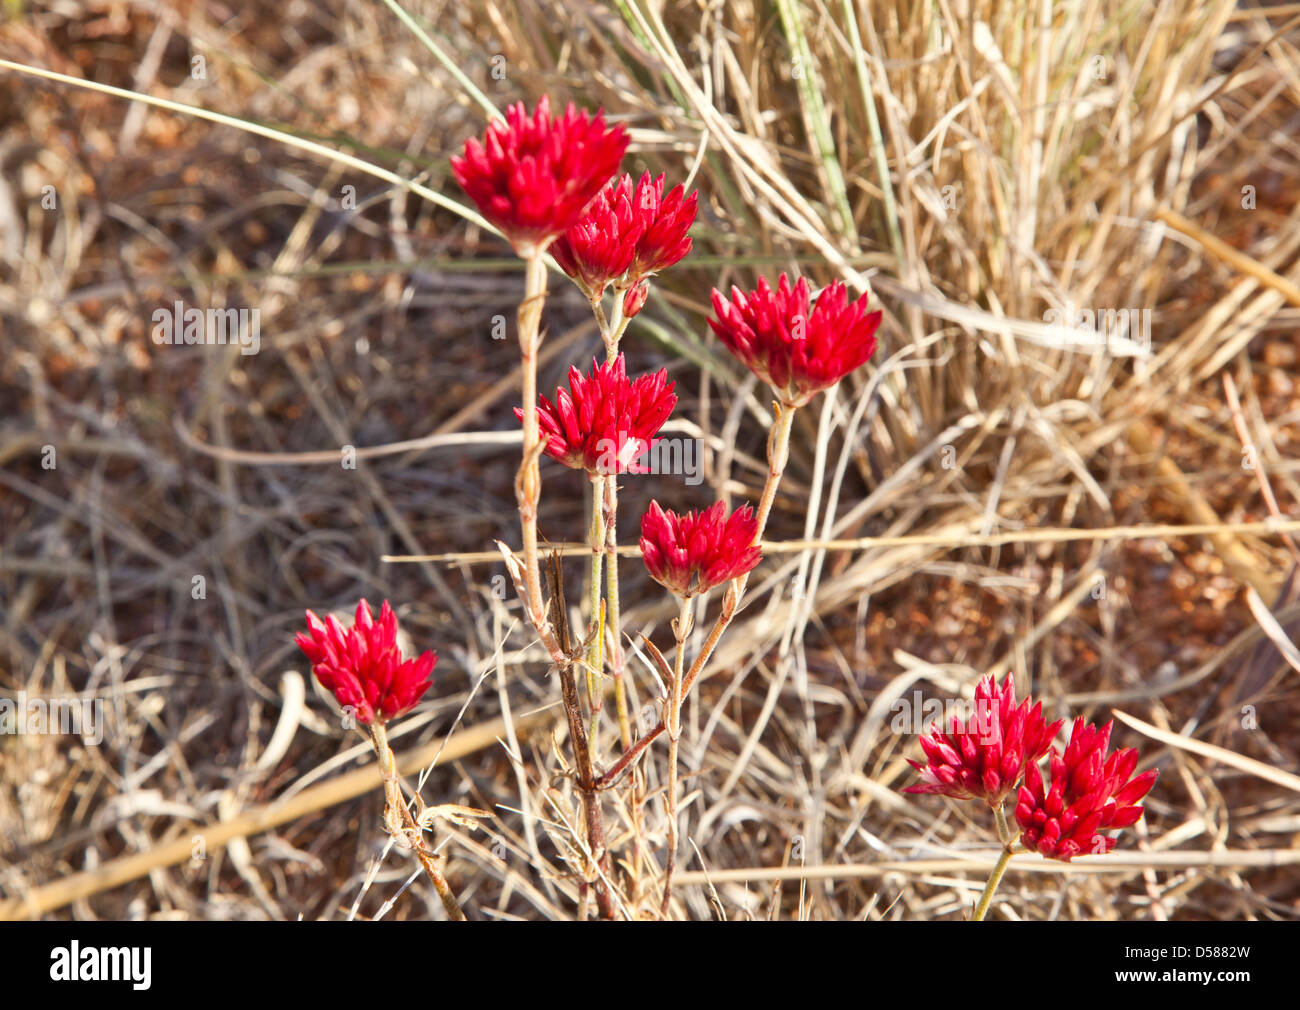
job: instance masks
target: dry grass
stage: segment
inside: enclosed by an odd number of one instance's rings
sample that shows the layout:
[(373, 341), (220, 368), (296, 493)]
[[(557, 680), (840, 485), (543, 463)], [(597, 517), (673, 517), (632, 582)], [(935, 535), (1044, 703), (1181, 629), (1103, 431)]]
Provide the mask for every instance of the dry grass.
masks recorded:
[[(5, 5), (0, 58), (218, 111), (310, 138), (458, 201), (446, 157), (484, 123), (474, 86), (498, 106), (543, 94), (604, 107), (632, 127), (629, 167), (691, 178), (702, 194), (695, 255), (666, 275), (626, 344), (634, 367), (668, 364), (678, 382), (680, 426), (705, 441), (706, 483), (628, 479), (620, 511), (624, 544), (650, 495), (680, 506), (756, 498), (765, 476), (763, 395), (719, 349), (704, 324), (708, 290), (787, 269), (874, 290), (887, 318), (874, 364), (802, 413), (768, 537), (808, 543), (773, 551), (685, 713), (683, 918), (960, 918), (991, 864), (992, 823), (971, 808), (903, 795), (916, 740), (889, 728), (895, 698), (968, 694), (982, 672), (1010, 673), (1056, 716), (1129, 714), (1116, 733), (1162, 772), (1143, 821), (1107, 860), (1014, 862), (992, 914), (1009, 918), (1294, 918), (1300, 908), (1300, 692), (1292, 532), (1300, 498), (1295, 284), (1300, 240), (1300, 19), (1194, 0), (685, 3), (404, 3), (464, 76), (459, 80), (385, 5), (352, 0), (223, 6), (57, 1)], [(365, 745), (341, 732), (291, 644), (303, 610), (390, 597), (413, 640), (442, 654), (433, 696), (395, 732), (425, 799), (495, 810), (484, 830), (440, 825), (451, 877), (473, 918), (572, 918), (578, 802), (551, 735), (563, 733), (546, 661), (477, 552), (516, 537), (513, 343), (491, 339), (494, 315), (511, 316), (523, 279), (499, 241), (446, 206), (316, 154), (181, 114), (0, 69), (0, 691), (103, 698), (108, 727), (98, 748), (65, 736), (0, 737), (0, 894), (55, 916), (221, 918), (439, 917), (439, 901), (387, 845)], [(177, 301), (259, 308), (263, 349), (157, 347), (148, 337), (152, 310)], [(1067, 346), (1045, 321), (1065, 307), (1150, 310), (1152, 346)], [(599, 346), (578, 292), (554, 278), (541, 386)], [(548, 466), (540, 530), (556, 543), (582, 536), (581, 478)], [(668, 647), (670, 607), (626, 564), (625, 625)], [(638, 709), (656, 696), (648, 666), (632, 660)], [(606, 818), (617, 841), (628, 813), (612, 795)], [(341, 445), (368, 447), (351, 471), (337, 465)], [(648, 834), (662, 853), (661, 805), (651, 802)], [(654, 751), (649, 789), (663, 782), (662, 750)], [(119, 860), (109, 880), (75, 875)]]

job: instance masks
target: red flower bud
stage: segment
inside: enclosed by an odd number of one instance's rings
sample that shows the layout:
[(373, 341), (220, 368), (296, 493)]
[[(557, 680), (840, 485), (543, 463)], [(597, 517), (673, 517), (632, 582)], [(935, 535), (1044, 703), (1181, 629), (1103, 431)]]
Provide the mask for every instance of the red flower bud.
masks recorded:
[(909, 758), (909, 763), (920, 772), (922, 782), (903, 790), (910, 793), (935, 793), (958, 799), (977, 799), (996, 807), (1020, 782), (1025, 770), (1045, 754), (1064, 721), (1046, 724), (1040, 703), (1032, 705), (1028, 697), (1017, 707), (1013, 679), (1009, 676), (999, 688), (991, 674), (976, 685), (973, 715), (964, 723), (956, 714), (951, 717), (950, 732), (945, 734), (939, 726), (919, 742), (929, 762), (925, 766)]
[(688, 198), (680, 184), (663, 197), (664, 174), (653, 180), (647, 171), (638, 182), (633, 200), (633, 208), (642, 231), (636, 243), (635, 258), (628, 276), (628, 281), (636, 281), (674, 265), (690, 252), (693, 244), (688, 232), (696, 217), (698, 194), (693, 191)]
[(626, 318), (632, 318), (642, 309), (648, 297), (649, 291), (649, 280), (642, 280), (626, 292), (623, 303), (623, 310)]
[(383, 602), (378, 622), (374, 621), (368, 601), (362, 599), (357, 605), (354, 625), (346, 630), (332, 614), (323, 622), (310, 609), (306, 613), (309, 634), (297, 633), (295, 641), (312, 664), (313, 672), (322, 685), (333, 694), (341, 706), (352, 709), (358, 722), (364, 724), (393, 718), (412, 708), (431, 685), (430, 675), (437, 662), (437, 655), (430, 650), (415, 658), (403, 661), (397, 642), (397, 619), (387, 600)]
[(1026, 784), (1019, 791), (1015, 815), (1022, 832), (1021, 843), (1028, 849), (1065, 862), (1080, 854), (1105, 854), (1114, 848), (1117, 840), (1097, 832), (1131, 826), (1142, 816), (1143, 808), (1137, 803), (1151, 790), (1158, 773), (1153, 769), (1133, 778), (1139, 753), (1131, 747), (1105, 756), (1113, 724), (1109, 722), (1100, 730), (1077, 719), (1063, 757), (1053, 747), (1049, 759), (1050, 778), (1046, 788), (1040, 771), (1035, 767), (1027, 771)]
[(756, 544), (757, 520), (748, 504), (738, 508), (730, 517), (726, 516), (724, 503), (718, 502), (705, 511), (691, 511), (682, 516), (662, 508), (653, 500), (642, 519), (640, 546), (643, 560), (652, 577), (676, 595), (686, 597), (699, 593), (751, 571), (761, 560), (761, 548)]
[(472, 138), (466, 142), (463, 157), (451, 157), (453, 175), (484, 216), (504, 233), (521, 257), (547, 245), (579, 220), (586, 208), (617, 169), (629, 141), (623, 126), (607, 129), (602, 110), (592, 117), (569, 104), (562, 116), (551, 118), (548, 96), (543, 96), (530, 118), (521, 102), (508, 109), (505, 120), (492, 120), (482, 142)]
[(634, 209), (631, 177), (625, 174), (621, 179), (611, 182), (598, 194), (582, 217), (551, 245), (550, 251), (561, 268), (580, 285), (590, 299), (598, 299), (610, 282), (622, 277), (632, 264), (636, 251), (636, 244), (644, 229), (644, 224)]
[(579, 220), (554, 242), (550, 250), (561, 268), (580, 285), (590, 298), (597, 299), (611, 282), (620, 288), (634, 288), (639, 281), (680, 261), (693, 247), (688, 232), (697, 214), (697, 193), (686, 197), (680, 184), (663, 197), (664, 175), (654, 179), (646, 172), (636, 184), (629, 173), (610, 183), (599, 194)]
[[(539, 397), (538, 423), (547, 454), (569, 467), (603, 475), (645, 472), (645, 468), (637, 462), (648, 450), (675, 405), (674, 383), (668, 382), (666, 369), (629, 380), (626, 374), (624, 356), (620, 354), (611, 362), (594, 365), (585, 378), (574, 366), (569, 371), (570, 390), (557, 389), (554, 405), (544, 396)], [(523, 410), (515, 408), (516, 417), (523, 418)]]
[(883, 314), (879, 311), (866, 314), (867, 297), (849, 303), (844, 285), (837, 280), (822, 291), (811, 309), (808, 281), (802, 278), (791, 288), (787, 275), (781, 274), (775, 291), (761, 278), (755, 291), (747, 295), (733, 286), (730, 302), (716, 288), (711, 295), (716, 319), (709, 324), (727, 348), (756, 375), (768, 383), (783, 402), (794, 407), (808, 402), (817, 392), (831, 386), (864, 363), (877, 349), (875, 334)]

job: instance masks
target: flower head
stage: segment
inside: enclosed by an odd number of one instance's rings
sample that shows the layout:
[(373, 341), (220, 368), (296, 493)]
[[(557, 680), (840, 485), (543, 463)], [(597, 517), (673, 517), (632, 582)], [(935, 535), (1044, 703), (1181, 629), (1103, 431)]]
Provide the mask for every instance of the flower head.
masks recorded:
[[(557, 389), (554, 405), (544, 396), (539, 397), (538, 422), (547, 454), (569, 467), (603, 475), (646, 472), (637, 461), (649, 450), (658, 432), (671, 413), (677, 399), (665, 369), (628, 380), (624, 357), (621, 353), (611, 362), (599, 364), (593, 360), (592, 370), (584, 377), (575, 366), (569, 369), (569, 390)], [(523, 418), (523, 411), (516, 407), (516, 416)]]
[(802, 278), (791, 288), (787, 275), (781, 274), (775, 291), (761, 278), (755, 291), (749, 295), (734, 287), (729, 301), (716, 288), (711, 295), (716, 319), (709, 324), (727, 348), (756, 375), (768, 383), (786, 405), (797, 406), (808, 402), (817, 392), (831, 386), (864, 363), (877, 349), (875, 334), (883, 314), (879, 311), (866, 314), (867, 296), (850, 303), (844, 285), (837, 280), (822, 291), (811, 309), (808, 282)]
[(622, 277), (630, 267), (636, 254), (636, 245), (644, 230), (644, 223), (634, 210), (631, 176), (625, 175), (605, 186), (588, 207), (583, 216), (551, 245), (550, 251), (560, 267), (581, 286), (590, 299), (598, 299), (610, 282)]
[(713, 587), (749, 572), (761, 561), (761, 549), (755, 541), (757, 534), (757, 521), (749, 505), (739, 507), (728, 518), (723, 502), (718, 502), (706, 510), (689, 512), (681, 516), (662, 508), (653, 500), (642, 518), (640, 548), (644, 562), (651, 576), (671, 592), (684, 597), (707, 591)]
[(664, 195), (664, 174), (653, 180), (647, 171), (638, 181), (633, 201), (634, 210), (643, 230), (636, 244), (635, 256), (625, 286), (630, 286), (643, 278), (676, 264), (690, 252), (693, 243), (688, 233), (697, 215), (698, 192), (692, 192), (688, 197), (680, 184)]
[(952, 715), (949, 734), (936, 727), (929, 736), (921, 736), (920, 743), (928, 761), (925, 765), (908, 760), (921, 774), (921, 782), (904, 790), (910, 793), (935, 793), (958, 799), (978, 799), (996, 807), (1019, 783), (1026, 769), (1045, 754), (1064, 720), (1046, 725), (1040, 702), (1032, 706), (1028, 698), (1016, 706), (1014, 682), (1009, 676), (999, 688), (991, 674), (976, 685), (973, 714), (966, 722)]
[(548, 96), (543, 96), (530, 118), (521, 102), (508, 108), (505, 120), (491, 121), (482, 142), (472, 138), (466, 142), (463, 157), (451, 157), (453, 176), (487, 219), (500, 228), (522, 256), (547, 244), (575, 223), (616, 170), (627, 148), (628, 136), (622, 126), (607, 129), (602, 110), (591, 116), (569, 104), (562, 115), (552, 118)]
[(1022, 832), (1021, 841), (1027, 849), (1068, 863), (1076, 854), (1102, 854), (1113, 850), (1117, 840), (1097, 832), (1130, 826), (1142, 817), (1143, 809), (1138, 802), (1149, 792), (1158, 774), (1154, 769), (1132, 778), (1138, 759), (1137, 749), (1129, 748), (1105, 756), (1113, 723), (1108, 723), (1100, 730), (1078, 718), (1074, 724), (1071, 739), (1061, 757), (1053, 747), (1049, 758), (1050, 781), (1045, 790), (1043, 778), (1036, 766), (1028, 770), (1025, 784), (1019, 791), (1015, 815)]
[(295, 641), (311, 662), (315, 676), (325, 688), (332, 692), (341, 706), (352, 709), (358, 722), (364, 724), (394, 718), (414, 706), (431, 685), (430, 675), (437, 662), (437, 654), (428, 650), (418, 657), (403, 661), (397, 641), (397, 619), (387, 600), (383, 602), (378, 621), (374, 620), (369, 603), (363, 599), (357, 605), (354, 625), (346, 630), (332, 614), (323, 622), (310, 609), (306, 613), (309, 634), (297, 633)]
[(680, 261), (693, 247), (688, 232), (696, 217), (698, 194), (687, 196), (680, 184), (664, 196), (664, 175), (653, 179), (647, 171), (637, 183), (629, 173), (607, 184), (579, 220), (552, 244), (551, 251), (561, 268), (579, 283), (590, 299), (598, 299), (610, 282), (621, 290), (634, 287), (647, 277)]

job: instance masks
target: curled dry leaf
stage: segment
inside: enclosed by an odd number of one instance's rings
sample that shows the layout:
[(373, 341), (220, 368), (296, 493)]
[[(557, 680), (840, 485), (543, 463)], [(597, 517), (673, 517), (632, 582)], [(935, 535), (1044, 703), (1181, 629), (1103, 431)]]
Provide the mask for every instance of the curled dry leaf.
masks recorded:
[(493, 817), (489, 811), (457, 804), (442, 804), (424, 808), (419, 815), (418, 824), (423, 828), (429, 828), (437, 819), (446, 820), (472, 830), (480, 827), (476, 820)]
[(641, 641), (642, 646), (653, 661), (661, 678), (661, 685), (671, 683), (674, 677), (673, 669), (656, 645), (648, 637), (642, 636)]

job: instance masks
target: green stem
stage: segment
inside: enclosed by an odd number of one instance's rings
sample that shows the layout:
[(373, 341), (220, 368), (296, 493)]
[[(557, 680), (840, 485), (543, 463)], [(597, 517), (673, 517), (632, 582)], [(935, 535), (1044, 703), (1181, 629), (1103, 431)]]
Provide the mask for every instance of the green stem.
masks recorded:
[(1004, 848), (976, 907), (973, 917), (973, 921), (980, 921), (984, 920), (998, 886), (1004, 874), (1012, 854), (1010, 848)]
[(1003, 808), (1000, 804), (994, 808), (999, 837), (1003, 845), (1003, 849), (976, 907), (972, 921), (984, 921), (994, 896), (1011, 858), (1015, 841), (1007, 822)]
[(589, 740), (593, 763), (595, 762), (598, 724), (603, 701), (603, 692), (600, 679), (603, 668), (603, 624), (601, 608), (602, 569), (606, 543), (604, 489), (606, 482), (614, 478), (592, 475), (592, 517), (589, 533), (589, 543), (591, 550), (589, 581), (589, 620), (586, 676), (591, 717)]
[(776, 413), (769, 435), (767, 451), (769, 467), (769, 474), (762, 493), (757, 513), (757, 529), (755, 543), (761, 541), (774, 500), (776, 491), (788, 460), (790, 438), (796, 407), (777, 403), (773, 405)]
[(597, 318), (601, 324), (602, 336), (605, 343), (607, 354), (607, 361), (612, 362), (617, 356), (621, 339), (626, 330), (630, 320), (624, 317), (622, 294), (616, 288), (615, 293), (613, 311), (611, 317), (607, 323), (603, 320), (603, 312), (598, 313)]
[(540, 318), (546, 294), (546, 268), (539, 251), (534, 250), (526, 259), (525, 278), (525, 296), (519, 307), (518, 324), (521, 353), (523, 428), (523, 443), (520, 468), (516, 478), (516, 496), (520, 514), (524, 557), (525, 604), (531, 621), (554, 656), (557, 651), (553, 630), (548, 626), (542, 597), (537, 527), (541, 483), (539, 463), (542, 447), (537, 411), (537, 363), (540, 341)]
[(632, 743), (631, 724), (629, 715), (624, 677), (625, 655), (621, 639), (621, 626), (619, 580), (619, 565), (616, 522), (617, 514), (617, 478), (611, 477), (605, 481), (604, 519), (606, 535), (607, 575), (605, 625), (605, 635), (610, 638), (610, 662), (614, 685), (615, 700), (622, 747), (625, 751)]
[[(617, 477), (610, 477), (605, 481), (604, 496), (607, 564), (606, 615), (607, 628), (612, 635), (611, 665), (614, 682), (615, 702), (622, 745), (625, 751), (632, 743), (630, 719), (628, 715), (622, 644), (621, 640), (616, 517), (617, 513)], [(624, 317), (622, 299), (616, 290), (612, 318), (607, 318), (599, 301), (593, 301), (592, 306), (607, 351), (607, 362), (612, 362), (617, 357), (620, 340), (630, 321)]]
[(680, 715), (683, 695), (684, 659), (692, 618), (691, 597), (683, 597), (679, 614), (674, 624), (674, 632), (677, 645), (673, 680), (670, 686), (669, 705), (666, 722), (669, 741), (668, 764), (668, 781), (665, 793), (667, 821), (667, 851), (661, 914), (667, 918), (671, 902), (672, 880), (676, 864), (676, 855), (679, 842), (677, 816), (678, 754), (681, 725)]

